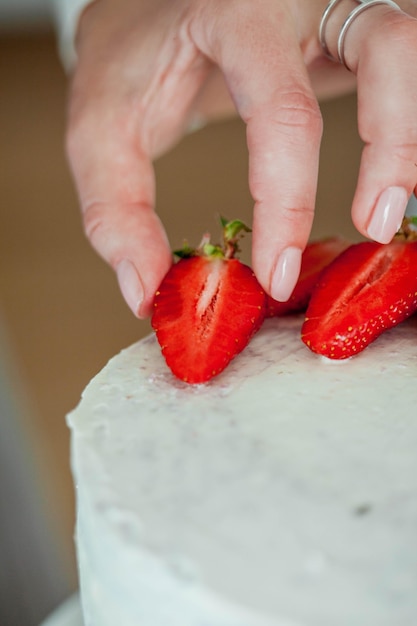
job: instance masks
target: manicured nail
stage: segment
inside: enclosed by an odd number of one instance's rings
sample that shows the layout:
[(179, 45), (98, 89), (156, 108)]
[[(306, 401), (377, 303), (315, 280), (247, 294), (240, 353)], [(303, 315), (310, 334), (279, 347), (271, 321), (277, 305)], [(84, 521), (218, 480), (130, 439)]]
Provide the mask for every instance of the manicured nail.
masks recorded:
[(144, 290), (140, 279), (135, 267), (131, 261), (125, 259), (120, 262), (117, 267), (116, 270), (117, 277), (120, 289), (125, 300), (135, 315), (137, 316), (144, 296)]
[(381, 243), (389, 243), (395, 234), (400, 228), (408, 202), (408, 196), (407, 192), (403, 187), (392, 187), (388, 188), (382, 192), (376, 204), (367, 229), (367, 233), (370, 238)]
[(274, 299), (280, 301), (287, 301), (291, 295), (297, 281), (300, 271), (302, 251), (298, 248), (294, 247), (288, 247), (278, 257), (275, 268), (272, 275), (271, 282), (271, 294)]

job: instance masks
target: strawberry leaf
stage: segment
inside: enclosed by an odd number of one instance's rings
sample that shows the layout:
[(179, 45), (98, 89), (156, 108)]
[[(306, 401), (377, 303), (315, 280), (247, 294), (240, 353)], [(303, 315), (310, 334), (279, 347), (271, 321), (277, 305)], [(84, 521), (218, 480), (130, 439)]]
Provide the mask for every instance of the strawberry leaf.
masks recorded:
[(232, 241), (236, 240), (238, 236), (242, 233), (250, 233), (251, 229), (241, 221), (236, 219), (237, 220), (228, 221), (224, 222), (223, 218), (222, 221), (224, 235), (224, 238), (226, 242)]
[(240, 252), (238, 240), (245, 233), (252, 232), (250, 228), (240, 220), (235, 220), (227, 221), (223, 216), (221, 219), (221, 223), (223, 227), (223, 237), (225, 258), (229, 259), (234, 258), (236, 254)]
[(213, 244), (209, 243), (206, 243), (200, 248), (202, 252), (203, 256), (224, 258), (224, 252), (222, 248)]
[(196, 256), (196, 250), (192, 248), (187, 244), (186, 243), (183, 247), (183, 248), (173, 251), (174, 255), (181, 259), (190, 258), (194, 256)]

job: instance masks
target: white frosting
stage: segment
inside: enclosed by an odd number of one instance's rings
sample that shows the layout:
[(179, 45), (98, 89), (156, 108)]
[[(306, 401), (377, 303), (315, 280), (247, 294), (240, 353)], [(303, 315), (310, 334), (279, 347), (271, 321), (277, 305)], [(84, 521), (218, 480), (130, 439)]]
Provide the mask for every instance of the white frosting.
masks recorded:
[(301, 318), (268, 320), (246, 350), (216, 379), (205, 385), (192, 387), (175, 380), (167, 368), (153, 335), (122, 352), (89, 384), (77, 409), (68, 417), (72, 433), (72, 459), (77, 491), (77, 545), (85, 626), (351, 626), (407, 626), (417, 623), (417, 323), (416, 317), (380, 337), (360, 355), (337, 366), (311, 353), (299, 339)]

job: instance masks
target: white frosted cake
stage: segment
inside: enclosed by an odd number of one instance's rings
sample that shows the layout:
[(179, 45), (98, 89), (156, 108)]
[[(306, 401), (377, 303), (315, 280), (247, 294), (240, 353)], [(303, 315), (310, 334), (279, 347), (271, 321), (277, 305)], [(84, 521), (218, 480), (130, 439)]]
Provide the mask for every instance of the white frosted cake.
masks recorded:
[(72, 433), (72, 461), (77, 493), (77, 523), (76, 540), (85, 626), (414, 626), (417, 622), (417, 316), (381, 336), (360, 355), (343, 363), (330, 362), (311, 353), (300, 340), (301, 317), (268, 320), (243, 353), (218, 377), (206, 385), (189, 386), (176, 380), (167, 368), (153, 335), (123, 351), (89, 384), (77, 409), (68, 417)]

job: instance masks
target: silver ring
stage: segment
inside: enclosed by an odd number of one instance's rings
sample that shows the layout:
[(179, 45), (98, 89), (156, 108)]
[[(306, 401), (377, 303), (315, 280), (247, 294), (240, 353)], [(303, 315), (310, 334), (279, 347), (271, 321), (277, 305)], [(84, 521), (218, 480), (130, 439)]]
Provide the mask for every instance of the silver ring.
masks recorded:
[(338, 58), (336, 59), (331, 53), (327, 44), (326, 37), (326, 26), (333, 10), (341, 0), (331, 0), (327, 6), (322, 16), (319, 29), (319, 40), (323, 50), (327, 57), (344, 65), (349, 71), (350, 69), (346, 62), (344, 50), (345, 41), (348, 30), (356, 18), (367, 9), (377, 5), (386, 5), (399, 11), (402, 11), (398, 4), (392, 0), (355, 0), (359, 5), (350, 12), (343, 23), (338, 37), (337, 46), (337, 50)]
[(331, 59), (331, 60), (335, 60), (330, 51), (327, 44), (326, 37), (326, 29), (327, 23), (330, 17), (333, 10), (341, 0), (331, 0), (323, 13), (320, 24), (319, 29), (319, 40), (322, 48), (327, 57)]

